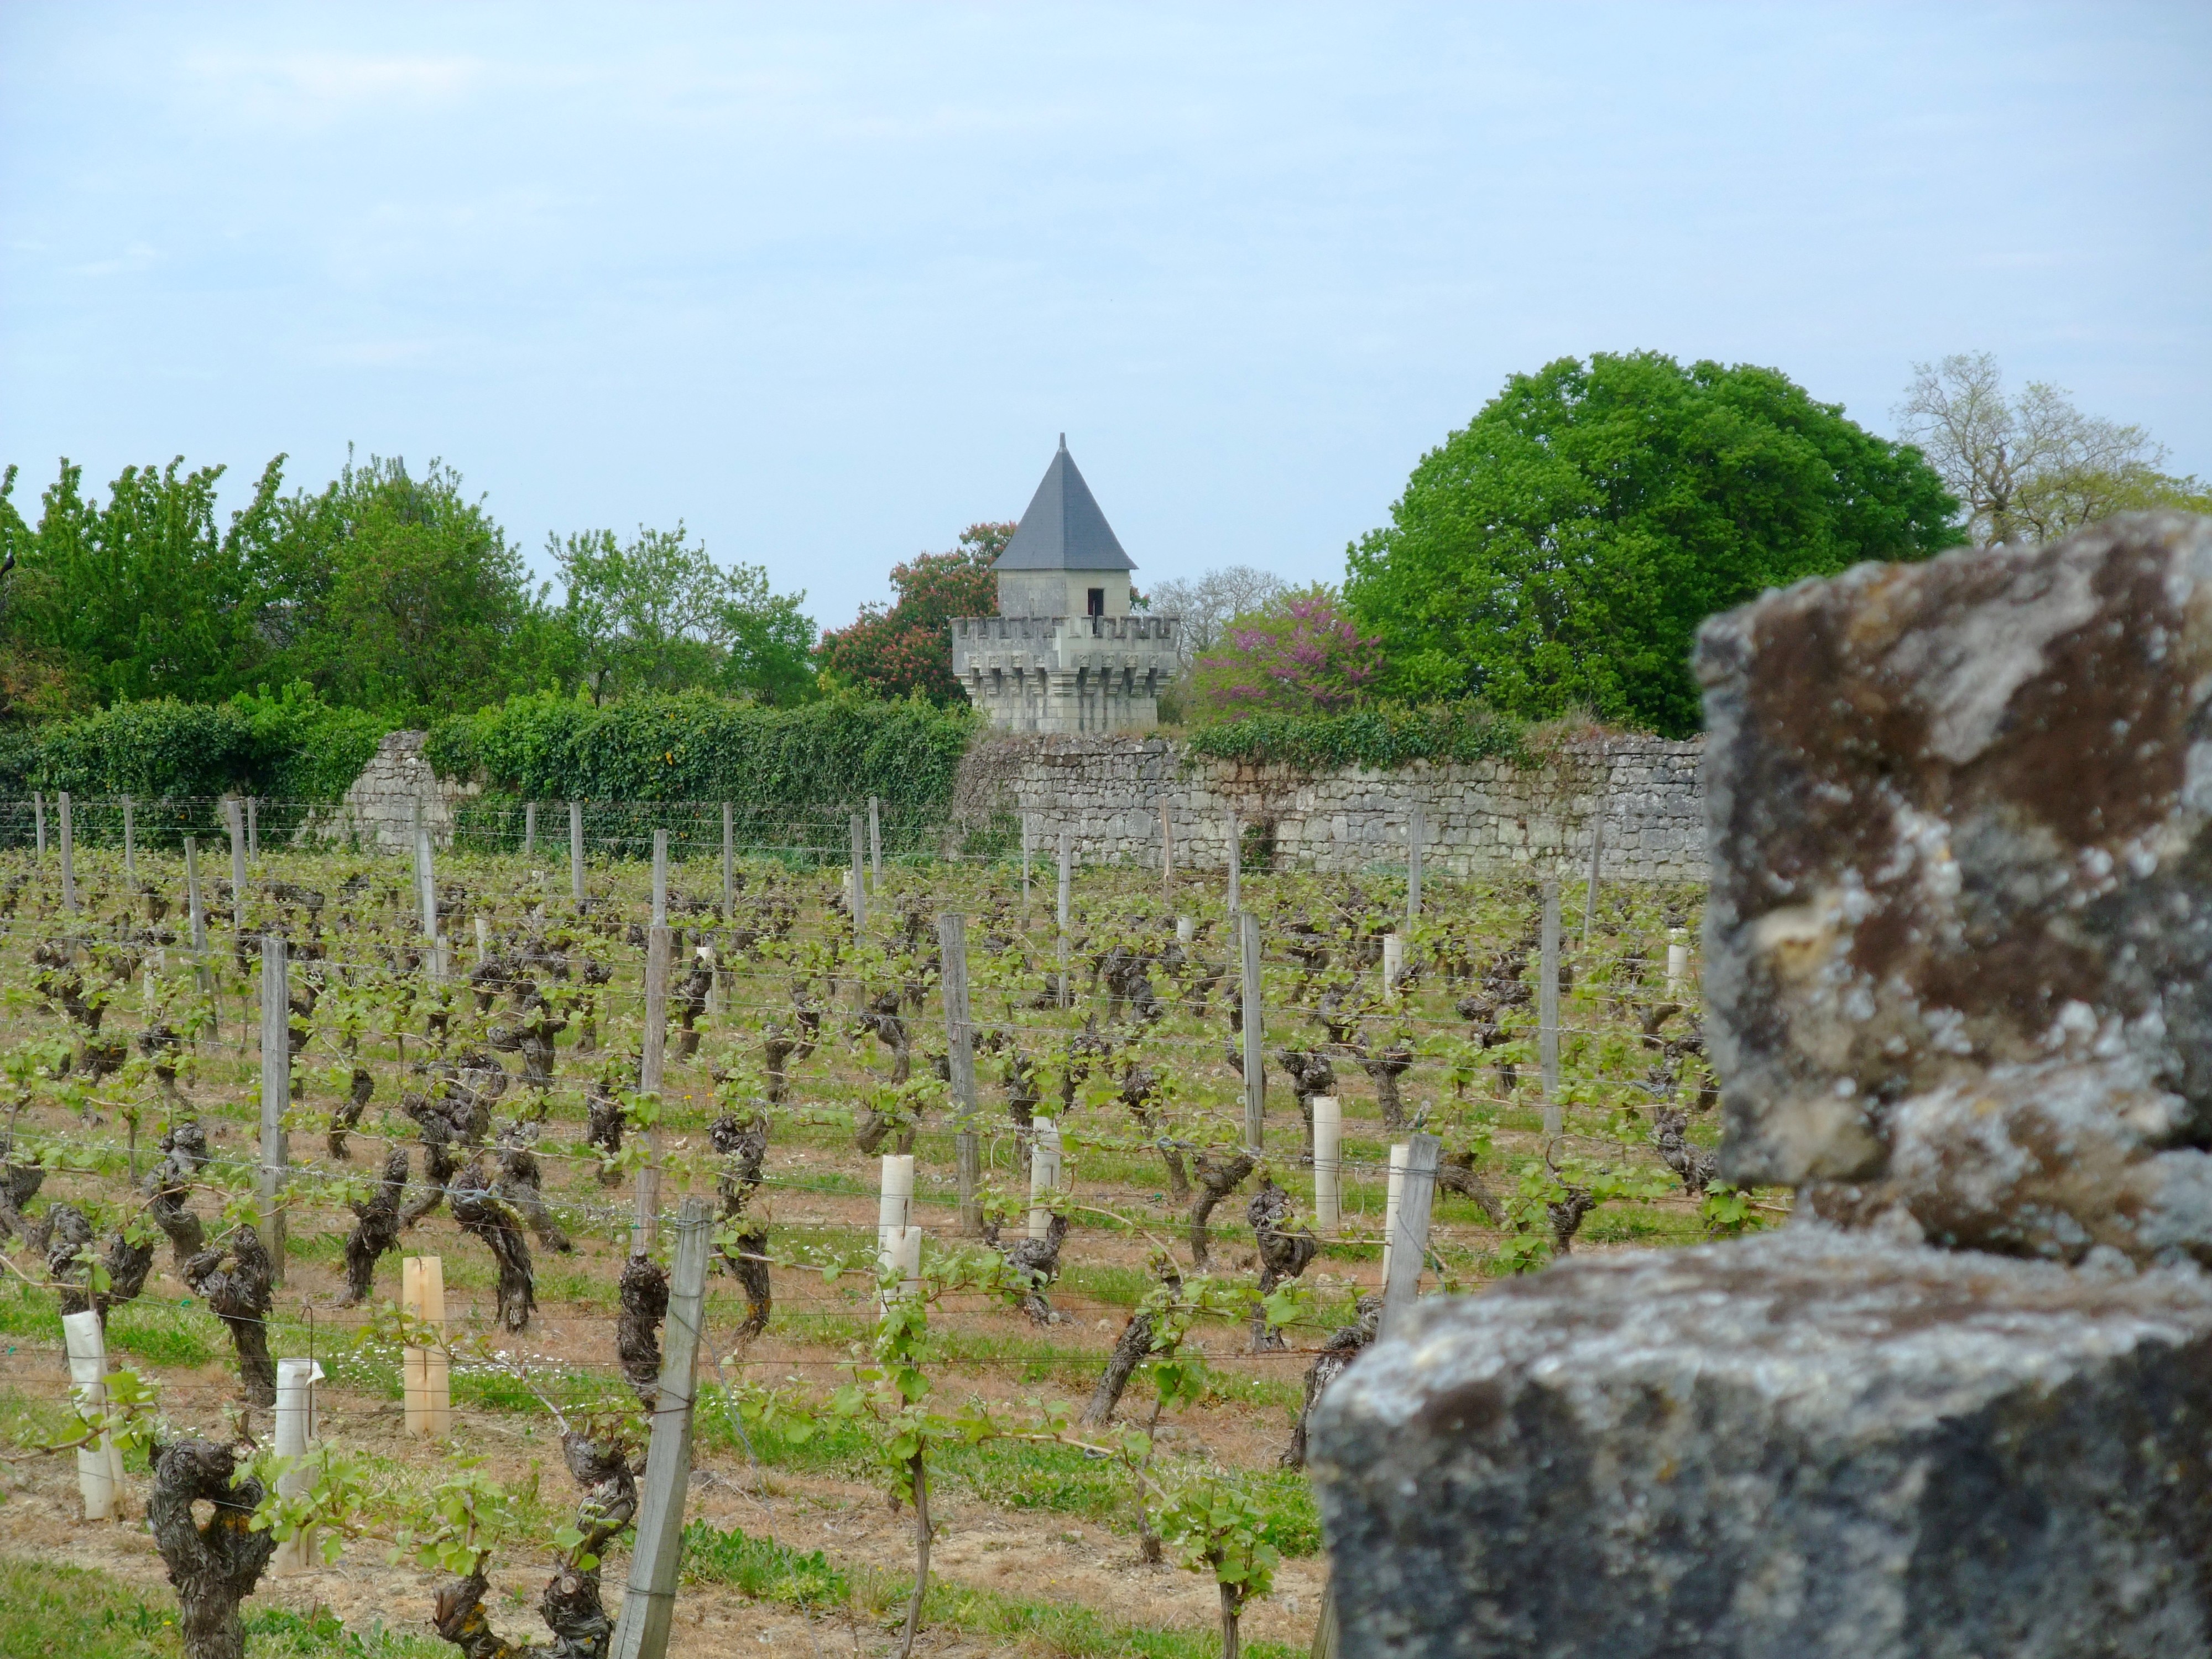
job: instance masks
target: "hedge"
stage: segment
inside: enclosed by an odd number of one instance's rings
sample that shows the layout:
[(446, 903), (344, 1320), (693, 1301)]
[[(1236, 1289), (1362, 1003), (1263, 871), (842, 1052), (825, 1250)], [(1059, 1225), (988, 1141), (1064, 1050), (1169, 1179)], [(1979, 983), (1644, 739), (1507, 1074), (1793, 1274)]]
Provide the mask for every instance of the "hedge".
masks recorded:
[(38, 788), (96, 798), (131, 795), (142, 801), (217, 796), (232, 790), (277, 799), (324, 801), (341, 796), (374, 752), (387, 723), (374, 714), (327, 706), (301, 686), (276, 696), (243, 696), (213, 705), (166, 699), (123, 703), (80, 717), (9, 732), (0, 741), (0, 787), (16, 796)]
[(888, 817), (908, 823), (942, 821), (948, 810), (958, 766), (980, 722), (969, 710), (940, 708), (918, 700), (884, 702), (849, 694), (792, 708), (769, 708), (702, 693), (635, 696), (603, 707), (553, 694), (513, 698), (501, 707), (447, 720), (432, 729), (425, 755), (439, 775), (477, 781), (493, 796), (540, 801), (730, 802), (750, 812), (820, 812), (880, 797)]
[(1192, 756), (1256, 765), (1280, 765), (1303, 772), (1323, 772), (1352, 766), (1385, 770), (1419, 761), (1468, 762), (1499, 757), (1526, 764), (1532, 761), (1522, 726), (1476, 702), (1468, 702), (1414, 708), (1378, 707), (1322, 716), (1258, 714), (1201, 727), (1187, 740)]

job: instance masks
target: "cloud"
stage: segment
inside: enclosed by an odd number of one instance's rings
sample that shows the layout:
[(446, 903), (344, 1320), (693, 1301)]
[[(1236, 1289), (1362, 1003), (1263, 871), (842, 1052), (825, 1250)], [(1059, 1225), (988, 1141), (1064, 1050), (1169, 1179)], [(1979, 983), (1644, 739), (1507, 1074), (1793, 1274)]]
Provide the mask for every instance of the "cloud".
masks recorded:
[(397, 106), (450, 106), (461, 102), (486, 79), (484, 65), (477, 59), (459, 56), (380, 55), (322, 50), (302, 50), (274, 53), (197, 52), (187, 54), (181, 66), (188, 81), (206, 99), (249, 118), (295, 125), (319, 127), (360, 113), (387, 114)]

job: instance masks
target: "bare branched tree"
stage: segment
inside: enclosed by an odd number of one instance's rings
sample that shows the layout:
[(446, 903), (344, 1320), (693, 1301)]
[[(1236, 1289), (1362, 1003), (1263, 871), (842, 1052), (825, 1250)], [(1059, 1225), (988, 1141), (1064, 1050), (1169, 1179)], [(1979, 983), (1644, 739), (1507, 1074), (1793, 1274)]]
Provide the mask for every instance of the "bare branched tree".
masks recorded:
[(2051, 540), (2118, 512), (2162, 506), (2203, 511), (2212, 506), (2198, 481), (2162, 472), (2166, 451), (2145, 428), (2083, 414), (2061, 387), (2032, 381), (2015, 396), (2007, 394), (2000, 366), (1991, 354), (1954, 354), (1934, 364), (1917, 364), (1905, 401), (1895, 411), (1904, 436), (1921, 448), (1966, 511), (1966, 529), (1978, 545), (2020, 544)]

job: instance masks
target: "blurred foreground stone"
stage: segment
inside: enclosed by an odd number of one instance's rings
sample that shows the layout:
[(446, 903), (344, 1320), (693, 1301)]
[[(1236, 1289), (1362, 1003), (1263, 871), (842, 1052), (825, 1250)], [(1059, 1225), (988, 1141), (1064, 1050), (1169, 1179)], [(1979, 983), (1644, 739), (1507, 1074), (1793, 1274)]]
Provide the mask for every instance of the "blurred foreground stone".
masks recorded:
[(1799, 585), (1708, 623), (1698, 648), (1709, 720), (1706, 1024), (1726, 1112), (1722, 1169), (1735, 1182), (1796, 1188), (1798, 1214), (1787, 1232), (1678, 1253), (1580, 1261), (1421, 1315), (1409, 1334), (1376, 1346), (1332, 1387), (1313, 1415), (1311, 1446), (1349, 1655), (1887, 1659), (2212, 1655), (2212, 519), (2154, 514), (2119, 519), (2047, 548), (1970, 552)]
[(1915, 1245), (1815, 1225), (1693, 1250), (1577, 1260), (1479, 1297), (1424, 1307), (1410, 1335), (1376, 1346), (1328, 1392), (1315, 1414), (1311, 1461), (1331, 1547), (1346, 1656), (1741, 1656), (1778, 1659), (2201, 1655), (2212, 1648), (2212, 1283), (2196, 1267), (2112, 1274)]

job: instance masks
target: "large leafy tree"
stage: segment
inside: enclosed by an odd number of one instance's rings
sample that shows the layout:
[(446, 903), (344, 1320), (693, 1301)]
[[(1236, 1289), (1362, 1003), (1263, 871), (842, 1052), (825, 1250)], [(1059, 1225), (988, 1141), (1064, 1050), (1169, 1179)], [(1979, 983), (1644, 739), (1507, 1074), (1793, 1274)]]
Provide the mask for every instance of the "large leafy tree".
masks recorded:
[(805, 595), (779, 595), (771, 589), (765, 568), (738, 564), (726, 571), (715, 564), (703, 545), (690, 543), (681, 521), (673, 532), (644, 528), (626, 545), (607, 529), (548, 542), (567, 590), (561, 614), (576, 676), (597, 704), (611, 696), (641, 691), (672, 691), (714, 684), (773, 702), (799, 702), (813, 691), (813, 624), (799, 610)]
[(1917, 451), (1873, 435), (1773, 369), (1674, 361), (1650, 352), (1557, 361), (1533, 375), (1516, 375), (1468, 425), (1422, 459), (1391, 511), (1391, 523), (1349, 548), (1346, 596), (1359, 621), (1380, 637), (1389, 663), (1385, 689), (1410, 701), (1478, 696), (1504, 712), (1540, 720), (1580, 707), (1607, 720), (1683, 736), (1698, 729), (1701, 710), (1687, 656), (1701, 620), (1772, 587), (1868, 560), (1920, 560), (1964, 538), (1952, 521), (1958, 504)]
[(837, 679), (890, 698), (918, 694), (941, 705), (960, 705), (965, 697), (951, 671), (950, 623), (954, 617), (996, 615), (997, 596), (993, 566), (1016, 528), (1011, 522), (974, 523), (961, 533), (956, 549), (942, 553), (926, 553), (893, 568), (890, 577), (898, 597), (890, 606), (866, 605), (854, 624), (823, 635), (823, 664)]
[(0, 601), (0, 690), (9, 713), (35, 716), (147, 697), (222, 698), (249, 684), (270, 654), (260, 624), (264, 598), (260, 557), (276, 520), (282, 458), (270, 463), (249, 505), (219, 527), (215, 494), (222, 466), (186, 469), (179, 457), (165, 468), (127, 466), (111, 486), (105, 503), (84, 491), (81, 467), (64, 459), (56, 482), (45, 491), (36, 527), (27, 523), (11, 499), (16, 468), (0, 475), (0, 541), (15, 564)]

